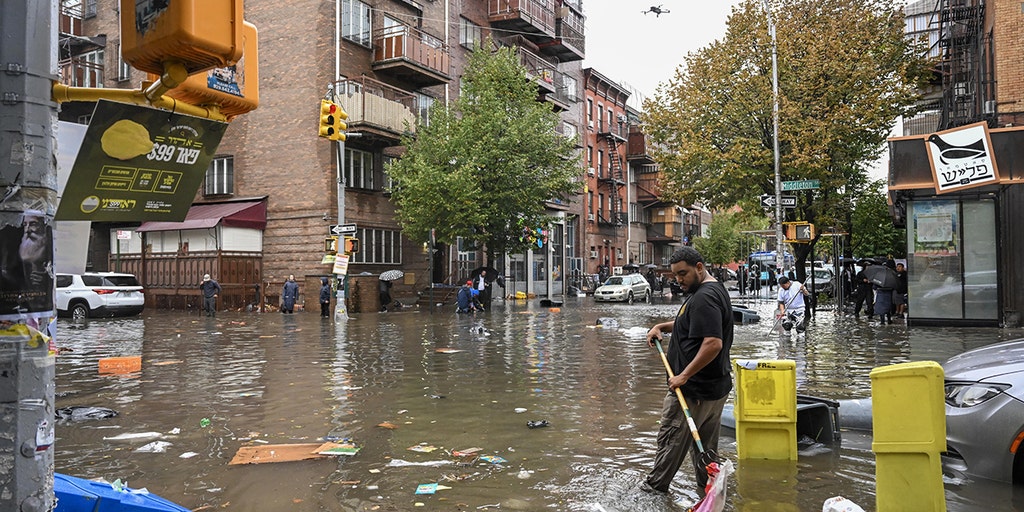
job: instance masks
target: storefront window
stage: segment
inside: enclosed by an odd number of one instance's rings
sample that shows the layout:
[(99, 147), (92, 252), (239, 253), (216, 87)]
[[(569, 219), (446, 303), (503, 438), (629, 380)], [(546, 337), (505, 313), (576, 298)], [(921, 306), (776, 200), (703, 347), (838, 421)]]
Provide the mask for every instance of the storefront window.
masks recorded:
[(909, 275), (908, 286), (910, 317), (918, 319), (983, 320), (998, 320), (999, 314), (996, 263), (995, 207), (993, 201), (926, 200), (910, 202), (908, 213), (908, 253)]

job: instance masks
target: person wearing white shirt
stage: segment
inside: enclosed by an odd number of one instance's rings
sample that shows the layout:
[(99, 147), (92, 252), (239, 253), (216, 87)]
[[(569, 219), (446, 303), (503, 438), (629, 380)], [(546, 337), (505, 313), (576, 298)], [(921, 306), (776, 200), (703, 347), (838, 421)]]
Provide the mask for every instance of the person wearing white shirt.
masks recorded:
[(788, 334), (795, 324), (797, 333), (802, 334), (806, 328), (805, 323), (805, 304), (804, 297), (809, 295), (808, 291), (799, 281), (791, 280), (784, 275), (777, 280), (780, 287), (778, 293), (778, 315), (783, 318), (782, 324), (784, 329)]

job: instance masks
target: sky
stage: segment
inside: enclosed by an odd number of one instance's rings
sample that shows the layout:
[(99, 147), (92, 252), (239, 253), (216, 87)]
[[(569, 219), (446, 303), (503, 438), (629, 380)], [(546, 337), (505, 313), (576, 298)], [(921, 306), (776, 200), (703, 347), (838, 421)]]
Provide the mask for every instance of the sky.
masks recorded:
[[(586, 47), (584, 67), (591, 67), (613, 81), (628, 84), (647, 97), (652, 97), (658, 85), (669, 81), (688, 53), (704, 47), (710, 43), (725, 36), (727, 18), (737, 0), (584, 0)], [(671, 12), (658, 16), (653, 13), (642, 14), (652, 6), (658, 6)]]
[[(725, 36), (727, 19), (734, 7), (742, 2), (736, 0), (584, 0), (586, 40), (584, 67), (591, 67), (612, 81), (627, 84), (646, 97), (653, 97), (658, 86), (669, 81), (688, 53), (698, 50)], [(888, 156), (884, 153), (880, 160), (869, 166), (869, 175), (874, 179), (883, 179), (886, 174), (885, 166)], [(642, 14), (652, 6), (657, 6), (671, 12), (658, 16), (652, 13)], [(637, 109), (641, 106), (634, 94), (628, 103)]]

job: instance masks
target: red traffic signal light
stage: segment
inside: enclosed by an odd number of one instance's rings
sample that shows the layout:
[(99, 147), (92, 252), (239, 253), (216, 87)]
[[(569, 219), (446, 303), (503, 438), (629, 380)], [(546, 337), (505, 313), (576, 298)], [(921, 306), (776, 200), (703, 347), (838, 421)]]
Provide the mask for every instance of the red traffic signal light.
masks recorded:
[(348, 118), (348, 114), (343, 111), (340, 106), (333, 102), (328, 100), (321, 100), (319, 128), (319, 136), (333, 140), (344, 141), (346, 137), (345, 131), (348, 125), (342, 121)]
[(340, 110), (336, 104), (327, 100), (321, 100), (319, 120), (319, 131), (318, 135), (333, 140), (337, 134), (337, 112)]

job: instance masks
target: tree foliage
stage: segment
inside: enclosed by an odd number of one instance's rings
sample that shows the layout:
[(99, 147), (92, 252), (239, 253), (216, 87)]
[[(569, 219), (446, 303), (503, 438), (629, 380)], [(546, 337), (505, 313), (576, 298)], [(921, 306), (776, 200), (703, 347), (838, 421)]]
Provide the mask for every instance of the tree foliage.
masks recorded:
[(723, 265), (744, 259), (751, 248), (759, 247), (759, 240), (756, 236), (746, 235), (742, 232), (764, 229), (763, 221), (752, 217), (739, 211), (716, 212), (709, 226), (707, 236), (695, 238), (693, 242), (694, 246), (702, 255), (708, 264)]
[(489, 255), (522, 250), (536, 240), (523, 236), (525, 231), (546, 227), (550, 219), (546, 214), (545, 201), (566, 201), (579, 188), (574, 179), (581, 175), (580, 162), (572, 141), (555, 131), (560, 119), (547, 102), (537, 102), (537, 85), (526, 78), (526, 71), (511, 48), (501, 48), (494, 52), (479, 47), (471, 55), (463, 76), (461, 96), (448, 105), (437, 104), (430, 112), (430, 125), (417, 125), (417, 135), (402, 142), (408, 147), (405, 155), (388, 167), (387, 172), (396, 183), (393, 195), (399, 221), (406, 236), (417, 241), (427, 241), (432, 228), (439, 242), (452, 243), (460, 236), (472, 245), (486, 247)]
[[(911, 112), (929, 68), (917, 43), (905, 39), (903, 12), (894, 0), (773, 0), (771, 14), (776, 27), (779, 97), (779, 136), (781, 180), (819, 179), (822, 187), (812, 192), (798, 192), (798, 208), (788, 211), (789, 219), (813, 222), (820, 228), (833, 226), (849, 231), (850, 209), (868, 182), (866, 167), (877, 158), (897, 116)], [(759, 210), (759, 194), (775, 194), (771, 42), (762, 1), (748, 0), (734, 9), (724, 38), (687, 56), (672, 80), (645, 104), (645, 122), (652, 138), (662, 150), (655, 155), (664, 173), (663, 191), (685, 203), (701, 202), (717, 209), (738, 205), (748, 210)], [(796, 246), (797, 260), (805, 260), (811, 244)]]
[(894, 227), (889, 215), (888, 203), (881, 180), (872, 183), (860, 196), (852, 215), (853, 230), (851, 244), (853, 255), (860, 257), (889, 256), (904, 257), (906, 253), (905, 232)]

